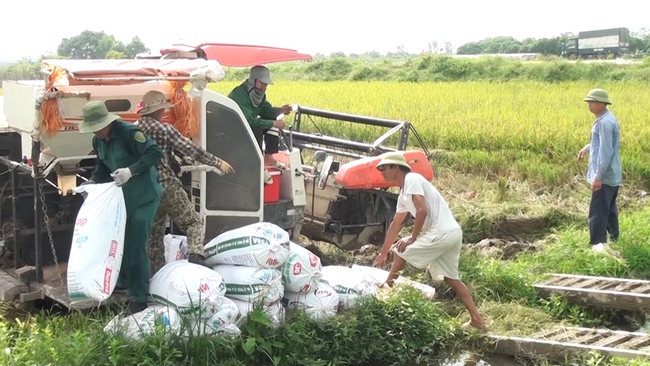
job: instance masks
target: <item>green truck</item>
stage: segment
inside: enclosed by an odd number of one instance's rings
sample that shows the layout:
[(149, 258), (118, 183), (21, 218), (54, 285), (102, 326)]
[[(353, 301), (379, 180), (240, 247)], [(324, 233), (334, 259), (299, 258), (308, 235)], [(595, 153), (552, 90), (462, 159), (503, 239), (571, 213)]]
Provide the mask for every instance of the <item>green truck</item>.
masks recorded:
[(606, 58), (610, 55), (614, 55), (616, 59), (629, 52), (630, 40), (630, 31), (626, 28), (613, 28), (607, 29), (579, 32), (578, 37), (574, 37), (567, 40), (563, 47), (562, 56), (570, 59), (585, 58)]

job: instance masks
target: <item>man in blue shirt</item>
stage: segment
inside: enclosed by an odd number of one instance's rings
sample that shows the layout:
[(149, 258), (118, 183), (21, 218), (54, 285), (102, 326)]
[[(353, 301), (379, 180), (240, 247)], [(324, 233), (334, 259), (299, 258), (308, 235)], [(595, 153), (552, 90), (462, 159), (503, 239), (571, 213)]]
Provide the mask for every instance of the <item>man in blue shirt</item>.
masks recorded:
[(622, 168), (619, 154), (620, 132), (618, 121), (614, 115), (607, 109), (607, 105), (612, 104), (605, 90), (599, 89), (592, 89), (584, 100), (588, 103), (588, 108), (596, 117), (591, 133), (591, 141), (578, 153), (578, 160), (582, 161), (588, 152), (589, 158), (587, 180), (591, 185), (592, 192), (589, 213), (590, 244), (594, 250), (601, 252), (603, 251), (618, 255), (607, 246), (607, 233), (611, 241), (616, 241), (619, 235), (618, 212), (616, 202), (619, 188), (622, 184)]

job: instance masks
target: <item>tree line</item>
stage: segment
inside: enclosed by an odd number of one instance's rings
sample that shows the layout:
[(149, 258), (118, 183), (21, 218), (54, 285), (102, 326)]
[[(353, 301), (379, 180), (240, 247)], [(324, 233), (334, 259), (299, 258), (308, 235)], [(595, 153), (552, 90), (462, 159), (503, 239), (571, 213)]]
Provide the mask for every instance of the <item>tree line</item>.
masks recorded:
[[(574, 33), (564, 33), (559, 36), (539, 39), (533, 38), (527, 38), (521, 41), (509, 36), (493, 37), (474, 42), (470, 42), (461, 46), (457, 50), (457, 54), (465, 55), (517, 53), (536, 53), (546, 55), (553, 55), (560, 56), (564, 45), (569, 38), (575, 37)], [(630, 45), (629, 49), (631, 54), (646, 55), (650, 54), (650, 29), (642, 28), (641, 31), (630, 33)]]
[[(133, 59), (137, 54), (150, 51), (137, 35), (128, 43), (120, 42), (112, 35), (86, 30), (75, 36), (62, 39), (55, 54), (44, 54), (38, 60), (26, 59), (12, 64), (0, 65), (0, 80), (41, 79), (40, 63), (43, 58), (89, 59)], [(353, 67), (361, 71), (355, 73), (348, 62), (344, 68), (335, 60), (346, 59), (363, 63), (366, 60), (382, 60), (406, 63), (400, 72), (406, 72), (408, 68), (415, 67), (414, 72), (396, 79), (430, 79), (421, 74), (430, 68), (423, 66), (423, 62), (430, 63), (429, 59), (414, 64), (410, 62), (420, 59), (423, 56), (435, 54), (442, 55), (451, 54), (452, 45), (447, 41), (443, 47), (432, 41), (428, 46), (428, 51), (421, 54), (408, 54), (401, 45), (396, 52), (389, 52), (384, 55), (376, 51), (347, 55), (341, 52), (333, 53), (328, 56), (320, 54), (314, 55), (314, 64), (306, 72), (312, 75), (286, 75), (292, 79), (317, 77), (326, 80), (334, 80), (340, 77), (344, 79), (366, 78), (375, 79), (374, 73), (379, 72), (395, 73), (394, 67), (384, 71), (382, 66), (367, 64)], [(457, 48), (457, 54), (467, 55), (515, 53), (536, 53), (551, 56), (559, 56), (562, 50), (562, 46), (572, 34), (566, 33), (556, 37), (539, 39), (529, 38), (520, 41), (512, 37), (495, 37), (465, 44)], [(631, 35), (630, 53), (650, 56), (650, 29), (643, 29)], [(473, 64), (457, 62), (445, 61), (445, 65), (454, 65), (451, 69), (453, 75), (460, 74), (467, 75), (466, 70), (474, 68)], [(321, 74), (326, 69), (331, 75)], [(234, 69), (231, 74), (239, 76)], [(385, 77), (394, 80), (390, 74)], [(318, 63), (326, 60), (325, 64)]]

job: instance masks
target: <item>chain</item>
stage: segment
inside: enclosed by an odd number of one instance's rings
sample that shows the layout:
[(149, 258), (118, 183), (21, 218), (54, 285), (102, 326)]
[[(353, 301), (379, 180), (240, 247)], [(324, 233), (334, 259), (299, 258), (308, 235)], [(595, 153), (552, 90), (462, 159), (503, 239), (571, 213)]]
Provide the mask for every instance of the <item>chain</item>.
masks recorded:
[(49, 217), (47, 213), (47, 206), (45, 200), (45, 196), (43, 188), (43, 179), (38, 179), (39, 190), (40, 192), (40, 197), (42, 204), (42, 208), (44, 219), (45, 224), (53, 257), (55, 264), (58, 278), (60, 286), (65, 286), (65, 283), (63, 282), (62, 275), (60, 271), (58, 260), (52, 234), (50, 228)]

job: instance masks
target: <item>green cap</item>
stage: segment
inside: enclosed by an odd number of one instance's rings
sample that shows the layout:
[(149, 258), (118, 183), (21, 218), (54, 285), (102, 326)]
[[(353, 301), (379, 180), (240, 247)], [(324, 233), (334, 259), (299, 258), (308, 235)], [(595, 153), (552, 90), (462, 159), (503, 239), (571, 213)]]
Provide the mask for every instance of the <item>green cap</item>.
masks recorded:
[(380, 171), (380, 167), (387, 165), (395, 165), (402, 166), (406, 168), (410, 171), (412, 170), (401, 152), (390, 152), (383, 154), (381, 161), (377, 164), (376, 168)]
[(258, 65), (251, 68), (249, 77), (252, 82), (256, 79), (268, 85), (273, 85), (273, 82), (270, 77), (270, 71), (267, 67), (260, 65)]
[(585, 102), (592, 101), (599, 102), (607, 104), (612, 104), (610, 100), (606, 91), (602, 89), (592, 89), (584, 99)]
[(82, 109), (83, 120), (79, 127), (80, 133), (93, 133), (103, 129), (104, 128), (114, 121), (121, 118), (117, 115), (109, 113), (103, 101), (89, 101)]

